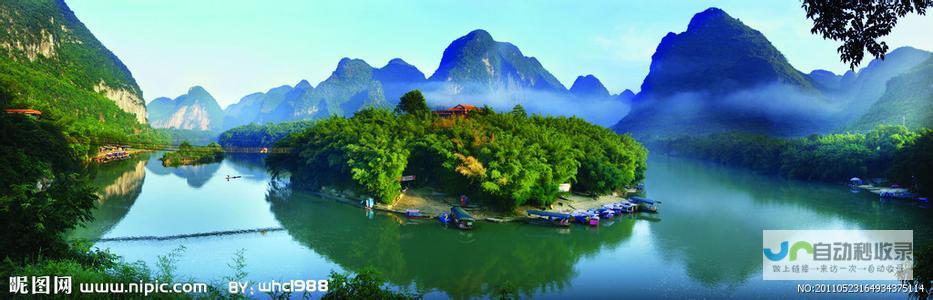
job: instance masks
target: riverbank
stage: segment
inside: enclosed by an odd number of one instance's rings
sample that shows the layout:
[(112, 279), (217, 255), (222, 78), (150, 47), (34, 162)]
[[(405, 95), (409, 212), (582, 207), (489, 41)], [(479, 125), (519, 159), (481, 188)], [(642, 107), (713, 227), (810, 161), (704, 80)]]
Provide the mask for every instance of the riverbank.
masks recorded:
[[(561, 197), (549, 208), (545, 209), (538, 207), (526, 205), (520, 206), (511, 211), (501, 211), (476, 203), (470, 203), (464, 208), (477, 220), (500, 223), (522, 221), (527, 217), (526, 211), (530, 209), (564, 213), (569, 213), (576, 210), (585, 210), (602, 207), (607, 204), (619, 202), (627, 202), (626, 198), (620, 195), (605, 195), (594, 197), (583, 196), (574, 194), (569, 194)], [(374, 210), (404, 215), (410, 210), (416, 210), (424, 215), (434, 217), (444, 213), (449, 213), (451, 207), (460, 206), (459, 197), (434, 190), (430, 188), (418, 188), (404, 191), (395, 202), (391, 204), (375, 203)], [(331, 188), (322, 188), (319, 192), (311, 192), (321, 197), (356, 206), (360, 206), (364, 198), (350, 191), (341, 191)], [(636, 190), (630, 189), (626, 194), (634, 194)]]

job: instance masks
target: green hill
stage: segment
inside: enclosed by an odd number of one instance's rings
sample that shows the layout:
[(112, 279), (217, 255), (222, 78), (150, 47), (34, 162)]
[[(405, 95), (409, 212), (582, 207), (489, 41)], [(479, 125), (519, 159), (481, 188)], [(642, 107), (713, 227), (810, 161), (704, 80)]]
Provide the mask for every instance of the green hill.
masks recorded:
[(873, 128), (879, 124), (890, 124), (905, 125), (910, 128), (918, 128), (922, 127), (933, 128), (933, 58), (929, 58), (923, 63), (915, 67), (908, 72), (890, 79), (887, 83), (886, 89), (877, 102), (872, 105), (865, 114), (850, 127), (857, 130), (865, 130)]
[(0, 24), (4, 30), (0, 30), (0, 83), (14, 93), (11, 107), (30, 108), (41, 110), (44, 118), (55, 119), (79, 143), (95, 140), (114, 140), (143, 139), (153, 132), (146, 125), (146, 111), (141, 91), (126, 66), (94, 37), (63, 1), (19, 0), (0, 0)]
[(800, 120), (800, 116), (789, 113), (778, 115), (773, 114), (784, 109), (804, 106), (793, 102), (791, 94), (819, 99), (820, 95), (806, 75), (795, 69), (761, 32), (753, 29), (718, 8), (710, 8), (695, 15), (691, 20), (686, 31), (678, 34), (669, 33), (661, 41), (652, 57), (649, 73), (642, 84), (641, 91), (635, 98), (632, 111), (613, 127), (618, 132), (632, 132), (638, 135), (653, 134), (680, 134), (703, 133), (726, 130), (738, 130), (784, 134), (802, 125), (811, 126), (814, 120)]

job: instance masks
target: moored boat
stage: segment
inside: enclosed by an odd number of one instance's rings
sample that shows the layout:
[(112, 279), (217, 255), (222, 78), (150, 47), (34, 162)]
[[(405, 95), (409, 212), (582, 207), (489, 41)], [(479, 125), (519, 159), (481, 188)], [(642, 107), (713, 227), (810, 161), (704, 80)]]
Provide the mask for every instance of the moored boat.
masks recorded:
[(528, 216), (529, 216), (528, 223), (542, 225), (546, 225), (562, 227), (569, 227), (572, 217), (570, 214), (537, 210), (527, 210)]
[(451, 222), (456, 225), (459, 229), (468, 230), (472, 229), (475, 219), (462, 208), (460, 207), (452, 207), (450, 216), (451, 218)]
[(648, 212), (657, 212), (658, 209), (657, 204), (661, 202), (659, 202), (651, 199), (639, 197), (630, 197), (630, 201), (638, 205), (638, 210)]

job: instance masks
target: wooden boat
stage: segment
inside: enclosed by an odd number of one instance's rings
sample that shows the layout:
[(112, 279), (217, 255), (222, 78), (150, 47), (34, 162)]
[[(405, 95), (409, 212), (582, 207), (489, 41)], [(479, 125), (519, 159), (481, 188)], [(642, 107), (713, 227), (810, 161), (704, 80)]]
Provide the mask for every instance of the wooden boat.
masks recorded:
[(569, 214), (555, 212), (551, 212), (538, 210), (527, 210), (529, 218), (527, 221), (531, 224), (546, 225), (562, 227), (569, 227), (572, 216)]
[(657, 204), (661, 202), (650, 199), (639, 197), (630, 197), (630, 201), (638, 205), (638, 210), (648, 212), (657, 212), (658, 208), (657, 209)]
[(472, 229), (475, 219), (462, 208), (460, 207), (452, 207), (450, 215), (451, 219), (450, 221), (458, 227), (459, 229), (468, 230)]

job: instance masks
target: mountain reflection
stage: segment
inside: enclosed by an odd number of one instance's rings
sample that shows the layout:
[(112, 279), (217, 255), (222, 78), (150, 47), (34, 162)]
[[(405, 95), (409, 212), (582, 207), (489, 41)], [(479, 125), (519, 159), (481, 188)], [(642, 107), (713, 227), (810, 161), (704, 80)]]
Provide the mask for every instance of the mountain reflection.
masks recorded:
[(99, 199), (96, 209), (92, 211), (93, 221), (85, 224), (69, 233), (69, 237), (93, 240), (99, 238), (125, 217), (141, 193), (146, 174), (145, 167), (150, 155), (147, 152), (126, 160), (91, 166), (89, 171), (92, 178), (92, 184), (97, 188)]
[(176, 167), (164, 167), (159, 159), (161, 157), (161, 153), (154, 153), (146, 164), (146, 168), (156, 174), (161, 175), (174, 174), (174, 175), (185, 179), (188, 186), (195, 188), (200, 188), (209, 181), (220, 168), (221, 162), (195, 165), (184, 165)]

